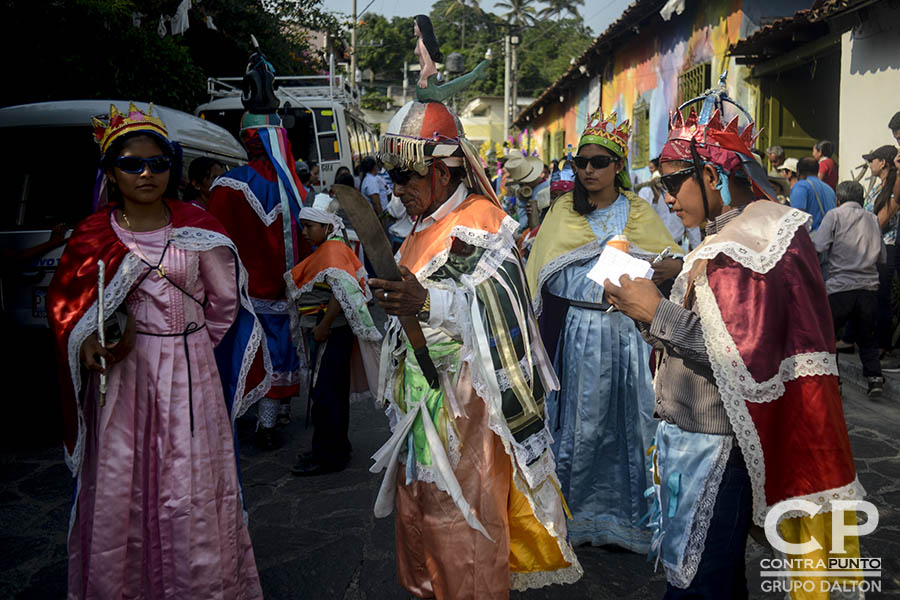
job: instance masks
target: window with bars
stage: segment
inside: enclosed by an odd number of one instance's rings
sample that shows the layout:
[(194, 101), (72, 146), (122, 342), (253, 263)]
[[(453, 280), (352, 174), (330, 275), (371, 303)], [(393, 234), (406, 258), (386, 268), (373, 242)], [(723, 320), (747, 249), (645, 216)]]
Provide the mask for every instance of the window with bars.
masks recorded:
[(636, 102), (633, 109), (632, 122), (632, 149), (631, 168), (636, 169), (645, 167), (649, 164), (650, 155), (649, 116), (650, 112), (648, 103), (641, 99)]
[[(679, 105), (691, 99), (699, 96), (711, 86), (711, 63), (705, 63), (696, 66), (682, 73), (678, 78), (678, 99)], [(699, 112), (700, 106), (700, 102), (684, 107), (685, 114), (689, 113), (692, 107)]]

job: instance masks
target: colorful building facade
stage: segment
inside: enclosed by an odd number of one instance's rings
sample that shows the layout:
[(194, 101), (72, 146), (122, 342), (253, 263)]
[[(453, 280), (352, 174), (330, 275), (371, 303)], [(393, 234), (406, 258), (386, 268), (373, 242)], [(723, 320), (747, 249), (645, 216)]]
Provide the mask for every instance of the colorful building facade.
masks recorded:
[(755, 116), (759, 99), (758, 87), (747, 81), (749, 70), (727, 54), (729, 46), (758, 29), (763, 24), (808, 6), (810, 0), (713, 0), (702, 2), (668, 2), (658, 0), (636, 0), (591, 46), (556, 83), (520, 114), (514, 125), (533, 132), (534, 145), (545, 162), (564, 155), (569, 144), (575, 146), (589, 114), (600, 104), (605, 114), (615, 110), (620, 120), (629, 119), (632, 126), (629, 163), (636, 180), (649, 179), (648, 161), (659, 153), (666, 139), (669, 115), (682, 102), (698, 95), (715, 83), (724, 71), (729, 71), (727, 83), (729, 94)]

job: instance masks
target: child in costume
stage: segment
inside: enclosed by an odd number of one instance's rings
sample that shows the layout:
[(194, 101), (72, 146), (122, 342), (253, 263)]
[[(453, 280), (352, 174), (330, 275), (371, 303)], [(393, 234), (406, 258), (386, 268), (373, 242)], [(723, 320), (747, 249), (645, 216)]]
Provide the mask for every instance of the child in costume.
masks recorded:
[(377, 345), (383, 338), (366, 306), (372, 297), (365, 279), (365, 269), (343, 238), (343, 222), (334, 212), (338, 204), (327, 194), (318, 194), (312, 207), (303, 207), (300, 212), (303, 234), (315, 251), (285, 275), (288, 295), (300, 315), (299, 324), (305, 334), (312, 338), (309, 364), (312, 368), (310, 400), (314, 430), (311, 452), (302, 456), (291, 472), (301, 476), (314, 475), (342, 470), (350, 459), (351, 445), (348, 438), (349, 409), (354, 351), (357, 347), (371, 384), (366, 386), (375, 391), (377, 384)]
[[(688, 256), (667, 301), (647, 279), (622, 277), (618, 287), (607, 281), (606, 294), (614, 306), (638, 322), (646, 339), (662, 352), (656, 376), (656, 414), (661, 420), (657, 429), (653, 471), (657, 501), (651, 522), (654, 532), (653, 547), (665, 568), (668, 584), (667, 598), (747, 598), (745, 547), (751, 523), (762, 527), (773, 517), (778, 535), (793, 544), (815, 537), (822, 543), (812, 553), (791, 557), (793, 599), (828, 598), (830, 586), (853, 580), (814, 572), (828, 569), (830, 557), (859, 557), (858, 539), (848, 535), (845, 554), (836, 554), (829, 539), (832, 517), (855, 523), (855, 513), (832, 513), (834, 501), (860, 500), (865, 493), (856, 476), (839, 390), (833, 325), (817, 255), (807, 230), (809, 214), (779, 204), (762, 167), (753, 158), (754, 127), (749, 115), (727, 97), (723, 78), (717, 88), (684, 104), (704, 100), (701, 114), (676, 112), (659, 161), (668, 204), (673, 206), (687, 228), (706, 223), (706, 239)], [(725, 126), (720, 115), (723, 100), (736, 105), (751, 122), (739, 131), (737, 116)], [(812, 505), (786, 513), (772, 509), (787, 500), (804, 500)]]
[[(108, 121), (94, 120), (95, 136), (102, 150), (101, 162), (113, 202), (75, 227), (48, 292), (49, 318), (59, 351), (66, 432), (66, 461), (77, 480), (68, 538), (68, 598), (261, 598), (261, 590), (242, 503), (233, 434), (233, 420), (266, 393), (271, 384), (270, 361), (247, 292), (247, 276), (234, 245), (211, 215), (190, 204), (164, 198), (172, 155), (163, 121), (132, 106), (125, 114), (111, 106)], [(99, 310), (111, 316), (102, 329), (108, 345), (100, 345)], [(101, 298), (97, 278), (104, 282)]]

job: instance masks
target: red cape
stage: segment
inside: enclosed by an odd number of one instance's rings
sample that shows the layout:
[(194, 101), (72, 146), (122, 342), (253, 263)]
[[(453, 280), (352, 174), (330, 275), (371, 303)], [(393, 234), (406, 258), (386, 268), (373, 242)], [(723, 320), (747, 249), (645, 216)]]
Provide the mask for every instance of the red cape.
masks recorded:
[[(78, 224), (68, 242), (47, 293), (48, 321), (55, 340), (64, 422), (64, 440), (70, 455), (74, 449), (78, 433), (78, 407), (76, 403), (75, 387), (70, 370), (68, 345), (71, 332), (97, 300), (97, 288), (98, 260), (103, 260), (106, 266), (105, 279), (107, 283), (113, 280), (124, 259), (131, 251), (117, 236), (110, 223), (110, 214), (114, 207), (105, 207)], [(172, 225), (174, 229), (186, 227), (202, 229), (225, 235), (224, 229), (216, 218), (201, 208), (175, 200), (167, 200), (166, 204), (172, 214)], [(265, 377), (262, 353), (258, 353), (248, 378), (248, 388), (252, 388)], [(96, 324), (91, 324), (92, 330), (96, 330)], [(107, 307), (111, 311), (116, 307)]]
[(806, 214), (768, 201), (757, 201), (689, 256), (683, 274), (694, 273), (696, 304), (717, 385), (752, 479), (754, 500), (754, 517), (759, 525), (769, 507), (783, 500), (801, 497), (820, 504), (832, 499), (855, 499), (864, 495), (856, 477), (838, 383), (833, 324), (816, 252), (805, 226)]
[[(267, 226), (251, 206), (244, 192), (222, 185), (212, 187), (208, 209), (221, 223), (239, 250), (243, 262), (249, 273), (249, 294), (254, 298), (274, 300), (286, 298), (284, 274), (287, 270), (285, 255), (284, 235), (281, 214)], [(249, 166), (259, 175), (269, 182), (277, 182), (277, 173), (267, 158), (250, 161)], [(294, 265), (313, 251), (303, 236), (298, 235), (298, 227), (293, 223)], [(303, 195), (306, 189), (298, 182), (298, 188)], [(228, 172), (222, 177), (229, 177)]]

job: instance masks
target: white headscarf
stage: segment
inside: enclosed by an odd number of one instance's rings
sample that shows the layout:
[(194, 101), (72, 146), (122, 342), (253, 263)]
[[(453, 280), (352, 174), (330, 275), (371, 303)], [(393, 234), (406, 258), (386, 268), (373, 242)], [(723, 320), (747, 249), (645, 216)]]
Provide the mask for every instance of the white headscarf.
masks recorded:
[(299, 216), (300, 219), (333, 226), (333, 231), (331, 235), (338, 235), (343, 230), (344, 226), (342, 219), (335, 214), (339, 204), (326, 193), (318, 193), (315, 198), (312, 207), (302, 207)]

